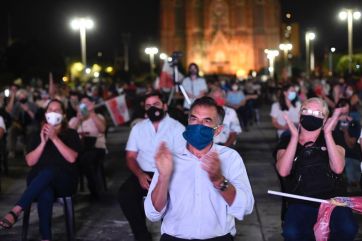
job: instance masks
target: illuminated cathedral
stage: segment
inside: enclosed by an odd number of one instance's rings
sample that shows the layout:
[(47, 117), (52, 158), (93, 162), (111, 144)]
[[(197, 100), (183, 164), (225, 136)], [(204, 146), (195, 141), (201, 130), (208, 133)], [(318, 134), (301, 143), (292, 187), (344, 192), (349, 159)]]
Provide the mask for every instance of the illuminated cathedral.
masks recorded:
[(170, 54), (174, 51), (183, 51), (183, 61), (187, 64), (193, 62), (197, 63), (205, 74), (219, 73), (228, 74), (236, 74), (240, 76), (244, 76), (251, 70), (258, 70), (268, 65), (264, 50), (268, 48), (277, 48), (280, 42), (281, 20), (280, 4), (279, 0), (161, 0), (160, 8), (161, 6), (160, 42), (162, 51)]

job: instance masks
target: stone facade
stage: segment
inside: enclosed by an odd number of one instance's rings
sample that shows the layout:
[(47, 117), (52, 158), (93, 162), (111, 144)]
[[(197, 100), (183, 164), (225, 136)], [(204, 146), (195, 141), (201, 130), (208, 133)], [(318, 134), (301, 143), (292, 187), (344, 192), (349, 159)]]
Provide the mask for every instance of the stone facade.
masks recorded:
[(182, 51), (184, 55), (183, 60), (186, 64), (193, 62), (197, 63), (203, 72), (209, 74), (216, 73), (245, 75), (250, 70), (257, 70), (268, 65), (264, 52), (265, 48), (277, 48), (280, 42), (281, 17), (279, 0), (160, 0), (161, 14), (160, 35), (161, 51), (171, 54), (174, 51)]

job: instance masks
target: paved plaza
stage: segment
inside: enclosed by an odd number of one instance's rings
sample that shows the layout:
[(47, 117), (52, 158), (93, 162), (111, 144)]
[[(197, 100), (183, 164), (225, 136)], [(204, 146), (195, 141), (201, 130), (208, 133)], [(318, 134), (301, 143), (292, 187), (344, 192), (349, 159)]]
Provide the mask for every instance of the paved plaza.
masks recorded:
[[(238, 141), (237, 148), (244, 160), (249, 176), (256, 202), (253, 213), (237, 224), (237, 232), (236, 241), (282, 241), (280, 216), (281, 202), (280, 198), (268, 195), (267, 190), (279, 190), (279, 183), (273, 167), (272, 151), (276, 143), (276, 135), (268, 115), (269, 107), (264, 107), (261, 111), (261, 123), (252, 125), (249, 131), (241, 134)], [(119, 187), (129, 174), (125, 164), (124, 153), (125, 144), (129, 133), (129, 127), (117, 127), (108, 134), (108, 141), (109, 152), (105, 165), (108, 187), (108, 191), (104, 192), (101, 201), (91, 200), (87, 191), (78, 193), (75, 198), (76, 240), (81, 241), (132, 241), (133, 237), (127, 222), (118, 204), (116, 195)], [(5, 214), (17, 200), (25, 187), (25, 179), (27, 170), (24, 160), (20, 157), (10, 163), (9, 176), (2, 176), (2, 190), (0, 194), (0, 215)], [(65, 226), (62, 207), (55, 204), (53, 215), (53, 241), (60, 241), (66, 240)], [(21, 240), (21, 230), (22, 222), (21, 218), (11, 230), (0, 231), (0, 241), (16, 241)], [(30, 220), (29, 240), (39, 240), (37, 212), (33, 204)], [(159, 239), (159, 223), (149, 223), (155, 241)], [(361, 225), (362, 223), (362, 216), (356, 215)], [(362, 240), (361, 230), (356, 240)]]

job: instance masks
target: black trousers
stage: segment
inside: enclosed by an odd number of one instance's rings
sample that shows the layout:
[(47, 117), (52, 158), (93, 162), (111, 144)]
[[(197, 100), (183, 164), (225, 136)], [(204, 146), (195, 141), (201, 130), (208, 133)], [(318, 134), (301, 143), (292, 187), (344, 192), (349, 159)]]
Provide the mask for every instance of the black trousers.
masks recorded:
[[(146, 224), (146, 220), (144, 208), (144, 198), (147, 194), (147, 190), (142, 188), (139, 183), (138, 178), (132, 174), (122, 185), (119, 190), (118, 197), (119, 202), (122, 210), (129, 223), (136, 240), (139, 241), (152, 241), (151, 235), (148, 231)], [(145, 172), (152, 177), (154, 173)]]
[[(166, 234), (162, 234), (160, 241), (202, 241), (201, 239), (194, 239), (188, 240), (190, 239), (185, 239), (174, 237), (170, 235)], [(233, 236), (231, 234), (227, 234), (225, 235), (208, 239), (203, 239), (203, 241), (229, 241), (233, 241)]]

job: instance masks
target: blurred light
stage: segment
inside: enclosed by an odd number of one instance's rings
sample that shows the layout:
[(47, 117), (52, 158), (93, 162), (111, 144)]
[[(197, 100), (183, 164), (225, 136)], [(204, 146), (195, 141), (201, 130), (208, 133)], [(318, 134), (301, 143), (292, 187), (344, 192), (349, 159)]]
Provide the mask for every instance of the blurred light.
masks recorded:
[(268, 80), (268, 76), (266, 75), (262, 75), (261, 77), (261, 81), (264, 82), (266, 82)]
[(71, 26), (74, 30), (83, 29), (92, 29), (94, 26), (94, 21), (89, 18), (76, 18), (71, 21)]
[(357, 63), (356, 68), (359, 69), (360, 67), (359, 63), (358, 65)]
[(252, 77), (256, 78), (255, 77), (257, 76), (257, 72), (256, 71), (252, 71)]
[(103, 55), (103, 53), (102, 52), (98, 52), (97, 55), (98, 57), (102, 57)]
[(101, 75), (100, 74), (99, 72), (94, 72), (94, 77), (97, 78)]
[(159, 57), (161, 57), (159, 58), (163, 60), (167, 59), (167, 55), (164, 53), (160, 53)]
[(286, 28), (289, 32), (292, 28), (289, 24)]
[(199, 76), (204, 76), (204, 72), (200, 70), (199, 72)]
[(286, 16), (287, 19), (290, 19), (292, 15), (290, 14), (292, 13), (287, 13)]
[(172, 62), (172, 57), (168, 57), (167, 60), (168, 62)]
[(93, 72), (99, 72), (103, 69), (102, 68), (101, 66), (97, 64), (93, 64), (92, 69)]
[(273, 59), (279, 55), (279, 51), (278, 50), (270, 49), (265, 49), (264, 51), (267, 56), (268, 59)]
[(356, 21), (357, 20), (361, 18), (361, 12), (357, 11), (353, 12), (353, 17)]
[(241, 78), (246, 76), (246, 71), (243, 69), (238, 69), (236, 73), (237, 78), (240, 79), (241, 79)]
[(113, 72), (113, 67), (109, 66), (108, 67), (107, 66), (105, 70), (108, 74), (109, 73)]
[(339, 18), (342, 20), (346, 20), (348, 15), (349, 14), (345, 11), (341, 11), (339, 14)]
[(147, 47), (146, 49), (145, 47), (145, 52), (146, 54), (153, 55), (158, 53), (158, 48), (154, 47)]
[(86, 68), (85, 71), (86, 74), (90, 74), (91, 73), (91, 69), (90, 68)]
[(72, 68), (74, 68), (74, 70), (79, 72), (83, 70), (84, 66), (82, 63), (78, 62), (77, 62), (73, 64)]
[(331, 47), (330, 50), (333, 54), (336, 50), (336, 48), (335, 47)]
[(9, 89), (5, 89), (4, 93), (5, 97), (9, 97), (10, 95), (10, 90)]
[(316, 34), (313, 32), (307, 32), (306, 34), (306, 38), (309, 40), (314, 40), (316, 38)]
[(279, 49), (283, 50), (284, 51), (288, 51), (292, 50), (293, 46), (291, 43), (283, 43), (279, 45)]
[(62, 78), (63, 82), (68, 82), (69, 80), (70, 79), (66, 76), (63, 76)]

